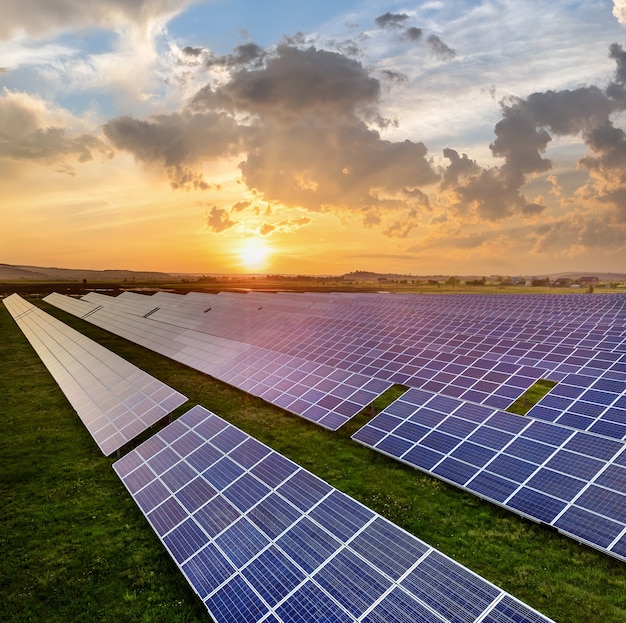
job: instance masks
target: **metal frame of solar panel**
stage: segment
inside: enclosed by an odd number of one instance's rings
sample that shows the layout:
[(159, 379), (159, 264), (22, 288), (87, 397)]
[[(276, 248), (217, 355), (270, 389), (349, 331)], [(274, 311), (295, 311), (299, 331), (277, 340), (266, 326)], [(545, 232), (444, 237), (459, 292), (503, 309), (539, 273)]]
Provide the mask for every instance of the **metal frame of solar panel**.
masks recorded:
[(188, 400), (175, 390), (21, 298), (16, 293), (3, 300), (4, 304), (59, 386), (103, 453), (108, 456)]
[(626, 443), (549, 422), (543, 422), (420, 390), (410, 389), (353, 435), (354, 440), (528, 518), (554, 527), (564, 534), (626, 562)]
[(168, 552), (217, 623), (294, 623), (304, 621), (383, 623), (431, 622), (546, 623), (547, 618), (268, 447), (198, 405), (112, 465)]
[[(595, 377), (597, 385), (578, 399), (571, 399), (562, 423), (621, 439), (626, 438), (626, 416), (618, 401), (626, 394), (626, 349), (624, 323), (625, 296), (589, 297), (554, 295), (502, 295), (497, 298), (472, 295), (430, 298), (401, 295), (299, 295), (291, 298), (287, 309), (276, 295), (257, 293), (253, 295), (227, 294), (168, 297), (167, 303), (150, 314), (151, 320), (225, 338), (382, 381), (420, 388), (503, 409), (511, 404), (540, 377), (568, 384), (574, 376)], [(558, 418), (553, 405), (564, 403), (564, 398), (554, 389), (531, 415), (545, 420)], [(99, 295), (97, 301), (108, 299), (108, 306), (121, 312), (123, 301)], [(198, 304), (204, 296), (213, 301), (210, 315)], [(152, 307), (151, 297), (133, 295), (146, 309)], [(528, 332), (537, 323), (545, 334)], [(591, 346), (586, 338), (594, 330), (596, 337)], [(301, 301), (301, 314), (293, 311)], [(612, 341), (602, 343), (610, 335)]]

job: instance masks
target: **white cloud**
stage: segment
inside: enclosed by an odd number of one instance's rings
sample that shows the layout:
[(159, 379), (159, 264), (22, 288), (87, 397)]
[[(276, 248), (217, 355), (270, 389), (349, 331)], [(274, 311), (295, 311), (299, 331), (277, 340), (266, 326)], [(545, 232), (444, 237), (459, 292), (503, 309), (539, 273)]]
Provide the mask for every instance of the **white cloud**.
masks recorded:
[(619, 23), (626, 26), (626, 0), (614, 0), (613, 5), (613, 14)]
[(115, 28), (125, 24), (132, 23), (145, 28), (155, 21), (166, 21), (192, 4), (195, 0), (2, 0), (2, 19), (0, 23), (0, 38), (11, 38), (17, 36), (39, 37), (55, 33), (88, 27)]

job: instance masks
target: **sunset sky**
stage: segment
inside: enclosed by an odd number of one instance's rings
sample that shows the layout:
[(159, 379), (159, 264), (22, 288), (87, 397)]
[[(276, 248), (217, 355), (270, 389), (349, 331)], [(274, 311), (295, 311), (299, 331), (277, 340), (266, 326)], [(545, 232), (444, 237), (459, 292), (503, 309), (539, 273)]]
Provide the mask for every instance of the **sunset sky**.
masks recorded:
[(0, 28), (0, 263), (92, 269), (123, 269), (202, 273), (341, 274), (355, 270), (412, 274), (530, 275), (564, 271), (625, 272), (626, 260), (626, 0), (440, 0), (417, 2), (326, 0), (305, 3), (272, 0), (2, 0)]

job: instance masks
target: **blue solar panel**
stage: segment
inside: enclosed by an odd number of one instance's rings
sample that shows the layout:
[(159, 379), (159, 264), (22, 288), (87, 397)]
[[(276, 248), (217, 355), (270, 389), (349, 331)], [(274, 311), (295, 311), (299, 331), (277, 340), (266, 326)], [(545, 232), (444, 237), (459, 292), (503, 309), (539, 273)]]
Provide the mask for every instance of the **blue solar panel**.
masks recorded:
[[(549, 620), (305, 470), (225, 422), (202, 407), (196, 407), (113, 465), (115, 470), (133, 496), (172, 557), (217, 623), (253, 622), (274, 623), (320, 621), (400, 623), (466, 621), (496, 613), (504, 596), (518, 622), (545, 623)], [(200, 438), (202, 430), (207, 436), (200, 445), (179, 443), (191, 433)]]
[[(276, 295), (258, 294), (236, 297), (222, 295), (194, 295), (166, 297), (124, 294), (116, 298), (90, 294), (77, 303), (59, 295), (50, 295), (49, 301), (83, 317), (88, 309), (88, 320), (164, 353), (330, 429), (337, 429), (395, 381), (439, 393), (446, 399), (457, 397), (504, 409), (542, 376), (559, 383), (530, 416), (592, 431), (601, 411), (622, 395), (626, 386), (625, 366), (618, 354), (626, 349), (622, 316), (623, 296), (610, 296), (588, 302), (579, 297), (525, 297), (504, 295), (496, 300), (479, 296), (437, 297), (437, 302), (419, 297), (397, 297), (362, 295), (305, 296), (285, 304)], [(602, 427), (603, 435), (626, 438), (623, 428)], [(554, 397), (571, 399), (567, 406), (547, 402)]]
[[(626, 443), (585, 432), (578, 432), (560, 425), (526, 418), (503, 412), (480, 414), (479, 422), (465, 419), (464, 415), (477, 414), (472, 405), (455, 407), (453, 416), (428, 409), (435, 401), (422, 400), (412, 410), (404, 409), (404, 422), (394, 425), (392, 433), (374, 427), (377, 422), (388, 422), (388, 410), (398, 411), (392, 404), (353, 435), (354, 440), (534, 520), (555, 526), (564, 533), (599, 548), (616, 557), (624, 558), (622, 542), (616, 540), (622, 530), (626, 533)], [(595, 517), (611, 539), (592, 534), (591, 522), (587, 514)], [(399, 399), (408, 407), (413, 389)], [(447, 403), (441, 407), (450, 411), (451, 402)], [(393, 420), (403, 420), (398, 415)]]

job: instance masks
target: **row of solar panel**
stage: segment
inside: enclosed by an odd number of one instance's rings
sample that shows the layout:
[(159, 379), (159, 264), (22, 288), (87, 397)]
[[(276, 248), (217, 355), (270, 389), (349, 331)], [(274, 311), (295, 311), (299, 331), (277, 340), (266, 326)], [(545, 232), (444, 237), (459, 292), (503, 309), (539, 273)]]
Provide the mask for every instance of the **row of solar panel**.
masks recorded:
[[(567, 399), (556, 390), (532, 413), (542, 419), (558, 420), (565, 424), (622, 439), (626, 437), (625, 411), (620, 402), (626, 392), (626, 355), (581, 349), (573, 356), (568, 348), (559, 347), (546, 354), (542, 365), (529, 366), (507, 361), (508, 355), (475, 357), (457, 352), (441, 352), (430, 344), (423, 348), (402, 344), (391, 332), (376, 339), (343, 337), (335, 332), (338, 321), (315, 317), (311, 320), (299, 318), (287, 326), (286, 313), (274, 318), (266, 315), (263, 326), (274, 326), (268, 350), (284, 352), (293, 357), (384, 381), (425, 389), (500, 408), (506, 408), (539, 378), (551, 378), (567, 386), (579, 382), (577, 378), (596, 379), (595, 386), (574, 396), (570, 388), (561, 391), (568, 394)], [(116, 298), (90, 294), (91, 305), (102, 305), (88, 319), (114, 331), (119, 319), (132, 317), (145, 327), (136, 326), (134, 332), (148, 332), (158, 327), (172, 333), (185, 329), (193, 332), (195, 343), (200, 344), (205, 330), (215, 334), (223, 330), (224, 324), (236, 326), (242, 339), (258, 344), (255, 337), (258, 327), (249, 320), (243, 322), (234, 306), (243, 296), (220, 303), (224, 319), (213, 325), (202, 319), (197, 297), (179, 296), (176, 305), (161, 303), (163, 310), (170, 305), (164, 318), (158, 311), (145, 318), (145, 309), (155, 309), (150, 297), (126, 294)], [(318, 406), (301, 401), (303, 388), (296, 386), (290, 389), (284, 381), (279, 389), (256, 376), (261, 385), (257, 394), (300, 415), (316, 421), (325, 417)], [(356, 412), (356, 405), (342, 404), (343, 418)], [(560, 413), (555, 413), (550, 399), (559, 395)], [(340, 345), (332, 349), (314, 345), (320, 341)], [(213, 355), (208, 349), (204, 355), (196, 352), (198, 363)], [(327, 412), (329, 422), (333, 426), (343, 420)], [(64, 304), (57, 294), (49, 301), (59, 305)], [(568, 297), (575, 307), (583, 297)], [(276, 398), (277, 390), (294, 399)], [(359, 297), (349, 297), (350, 301), (359, 301)], [(110, 317), (104, 319), (105, 309)], [(221, 295), (212, 295), (214, 301)], [(345, 319), (339, 325), (345, 328)], [(83, 302), (79, 311), (84, 312)]]
[[(478, 348), (483, 354), (496, 347), (502, 350), (495, 351), (500, 354), (520, 343), (522, 350), (521, 355), (537, 350), (532, 359), (541, 359), (545, 354), (545, 346), (550, 345), (548, 352), (558, 349), (559, 354), (568, 354), (583, 336), (577, 327), (584, 327), (586, 322), (582, 311), (584, 299), (567, 297), (568, 311), (575, 314), (576, 321), (561, 330), (557, 340), (560, 346), (553, 343), (546, 329), (537, 329), (538, 335), (536, 340), (524, 339), (523, 334), (512, 331), (509, 335), (488, 336), (493, 330), (493, 320), (464, 314), (459, 318), (447, 314), (434, 324), (440, 328), (429, 328), (433, 323), (433, 317), (442, 317), (437, 309), (413, 309), (411, 314), (401, 313), (402, 298), (394, 295), (393, 305), (397, 307), (387, 318), (379, 312), (381, 301), (390, 301), (384, 297), (367, 295), (330, 299), (336, 301), (342, 300), (342, 304), (311, 306), (311, 295), (298, 295), (303, 301), (300, 311), (308, 323), (318, 318), (326, 327), (331, 319), (343, 336), (350, 335), (350, 329), (358, 335), (367, 335), (369, 339), (376, 338), (379, 327), (384, 326), (383, 337), (395, 331), (400, 339), (437, 340), (444, 346), (446, 342), (455, 347), (465, 345), (472, 350)], [(175, 301), (172, 294), (164, 299), (159, 293), (151, 297), (126, 292), (117, 298), (128, 309), (132, 308), (140, 315), (154, 311), (159, 314), (173, 309), (178, 316), (186, 309), (205, 312), (210, 309), (216, 311), (233, 311), (253, 321), (246, 324), (258, 326), (265, 314), (254, 313), (258, 310), (277, 312), (283, 310), (284, 306), (276, 303), (277, 295), (260, 294), (238, 295), (234, 299), (227, 296), (192, 293)], [(612, 342), (623, 343), (624, 331), (624, 321), (619, 315), (620, 310), (616, 308), (612, 317), (596, 328), (597, 338), (604, 339), (610, 337)], [(530, 327), (525, 327), (522, 332), (542, 324), (539, 318), (533, 320)], [(99, 297), (108, 298), (91, 292), (86, 298), (98, 301)], [(507, 324), (518, 323), (521, 312), (516, 310), (514, 319)], [(502, 307), (508, 297), (498, 298), (498, 308)], [(292, 316), (296, 315), (298, 306), (291, 305)], [(563, 339), (573, 342), (568, 348), (562, 343)], [(205, 320), (209, 322), (215, 322), (214, 313)], [(559, 324), (554, 318), (547, 326)], [(464, 302), (456, 298), (460, 310)], [(252, 296), (255, 303), (245, 304)], [(417, 296), (412, 301), (422, 303)]]
[(551, 525), (568, 535), (626, 561), (626, 444), (563, 426), (522, 417), (420, 390), (409, 390), (353, 435), (354, 439), (365, 445), (534, 520)]
[(218, 623), (250, 623), (255, 622), (294, 623), (302, 621), (389, 623), (445, 622), (540, 623), (548, 619), (292, 462), (198, 405), (114, 464), (114, 468), (180, 569)]
[(57, 320), (15, 294), (3, 299), (4, 304), (55, 380), (104, 454), (108, 456), (145, 430), (160, 420), (186, 401), (186, 397), (83, 335)]
[[(388, 388), (391, 383), (317, 364), (312, 370), (310, 362), (263, 348), (204, 333), (199, 333), (171, 324), (158, 323), (142, 316), (114, 312), (103, 307), (85, 317), (88, 321), (139, 344), (201, 371), (332, 430), (336, 430)], [(45, 299), (71, 313), (85, 310), (74, 302), (66, 303), (67, 297), (55, 295)]]

